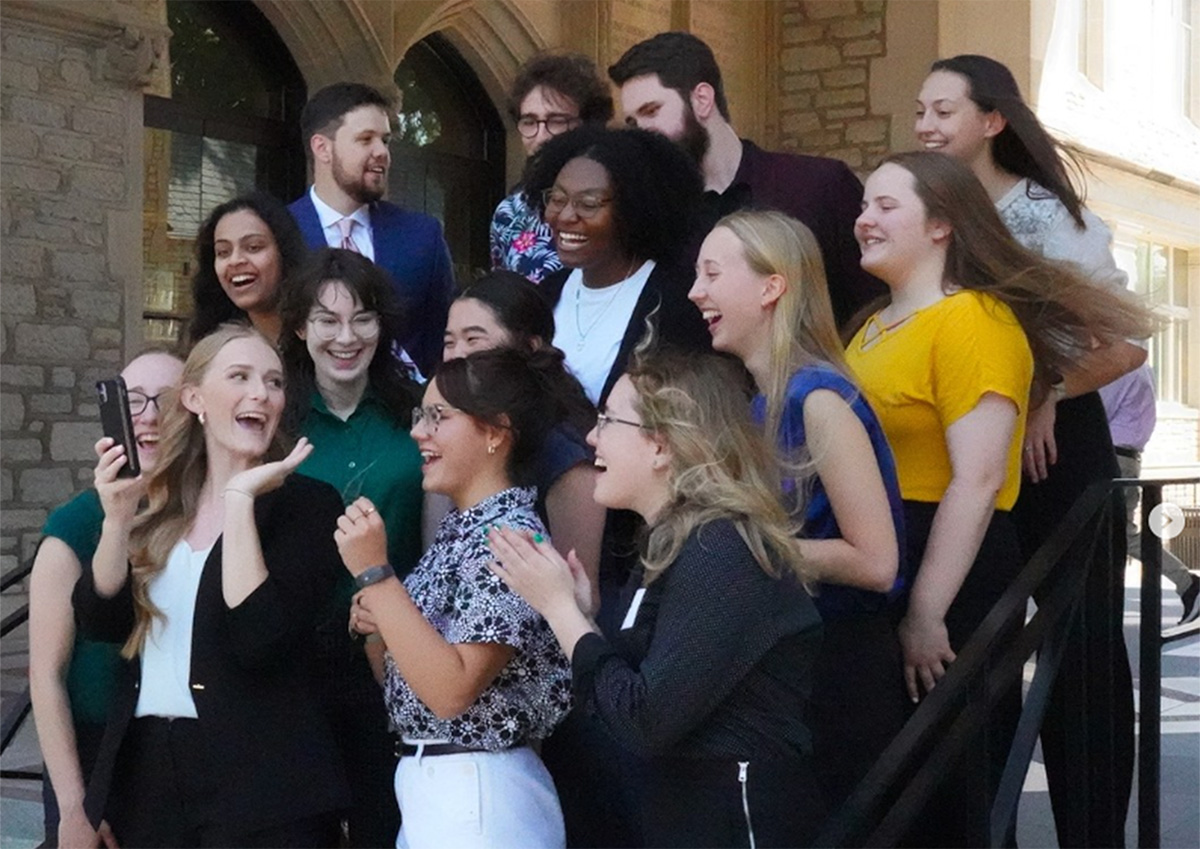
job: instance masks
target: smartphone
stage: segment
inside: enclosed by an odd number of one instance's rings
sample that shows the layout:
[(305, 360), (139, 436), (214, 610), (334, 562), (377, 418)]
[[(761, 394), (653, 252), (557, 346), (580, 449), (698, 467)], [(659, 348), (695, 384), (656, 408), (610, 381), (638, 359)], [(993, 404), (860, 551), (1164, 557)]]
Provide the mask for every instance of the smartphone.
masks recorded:
[(101, 421), (104, 435), (125, 447), (126, 464), (121, 467), (117, 477), (126, 478), (137, 477), (141, 471), (132, 421), (126, 384), (122, 377), (118, 376), (116, 378), (98, 381), (96, 385), (99, 401)]

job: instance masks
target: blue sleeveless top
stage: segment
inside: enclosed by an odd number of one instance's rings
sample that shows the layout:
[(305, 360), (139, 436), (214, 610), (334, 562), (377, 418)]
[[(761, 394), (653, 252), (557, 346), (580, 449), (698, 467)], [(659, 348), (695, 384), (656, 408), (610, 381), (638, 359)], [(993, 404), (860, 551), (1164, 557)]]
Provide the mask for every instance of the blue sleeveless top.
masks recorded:
[[(847, 586), (821, 582), (815, 604), (824, 619), (880, 611), (906, 594), (911, 583), (911, 575), (906, 563), (903, 507), (894, 460), (884, 432), (868, 403), (854, 384), (828, 364), (821, 363), (802, 367), (790, 379), (780, 424), (779, 447), (787, 454), (792, 454), (807, 443), (802, 409), (809, 393), (822, 389), (834, 391), (849, 405), (864, 427), (870, 439), (885, 487), (898, 541), (899, 566), (896, 580), (890, 592), (886, 594)], [(811, 483), (802, 536), (812, 539), (836, 539), (842, 536), (828, 496), (819, 477), (813, 476)], [(753, 415), (759, 423), (766, 419), (766, 398), (760, 394), (753, 399)], [(785, 481), (785, 490), (794, 489), (794, 483)]]

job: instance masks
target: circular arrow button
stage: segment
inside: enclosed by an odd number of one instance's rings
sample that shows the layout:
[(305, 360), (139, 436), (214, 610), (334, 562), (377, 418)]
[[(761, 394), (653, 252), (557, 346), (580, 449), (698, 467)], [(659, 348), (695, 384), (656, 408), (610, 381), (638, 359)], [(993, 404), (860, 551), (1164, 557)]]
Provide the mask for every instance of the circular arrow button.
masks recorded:
[(1185, 519), (1182, 509), (1174, 503), (1164, 502), (1153, 509), (1149, 516), (1149, 529), (1157, 536), (1164, 540), (1170, 540), (1182, 533), (1185, 526)]

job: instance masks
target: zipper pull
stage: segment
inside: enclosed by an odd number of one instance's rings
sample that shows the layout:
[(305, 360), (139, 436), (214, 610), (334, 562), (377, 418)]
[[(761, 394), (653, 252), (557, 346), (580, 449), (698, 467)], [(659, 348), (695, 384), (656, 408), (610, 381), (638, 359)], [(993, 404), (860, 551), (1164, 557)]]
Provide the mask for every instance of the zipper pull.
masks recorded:
[(738, 762), (739, 769), (738, 778), (739, 783), (745, 784), (747, 780), (749, 762)]

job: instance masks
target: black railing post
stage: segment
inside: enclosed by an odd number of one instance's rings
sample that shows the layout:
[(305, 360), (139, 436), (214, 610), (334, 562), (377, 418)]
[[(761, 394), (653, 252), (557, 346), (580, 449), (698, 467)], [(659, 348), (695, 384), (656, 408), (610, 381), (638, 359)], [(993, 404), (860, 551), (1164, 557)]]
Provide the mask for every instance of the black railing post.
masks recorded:
[(1139, 674), (1140, 707), (1139, 713), (1138, 786), (1138, 845), (1144, 849), (1159, 846), (1160, 829), (1161, 735), (1161, 636), (1162, 603), (1161, 599), (1162, 541), (1151, 528), (1150, 514), (1162, 501), (1162, 484), (1143, 481), (1141, 507), (1141, 559), (1142, 567), (1139, 638), (1140, 653)]

